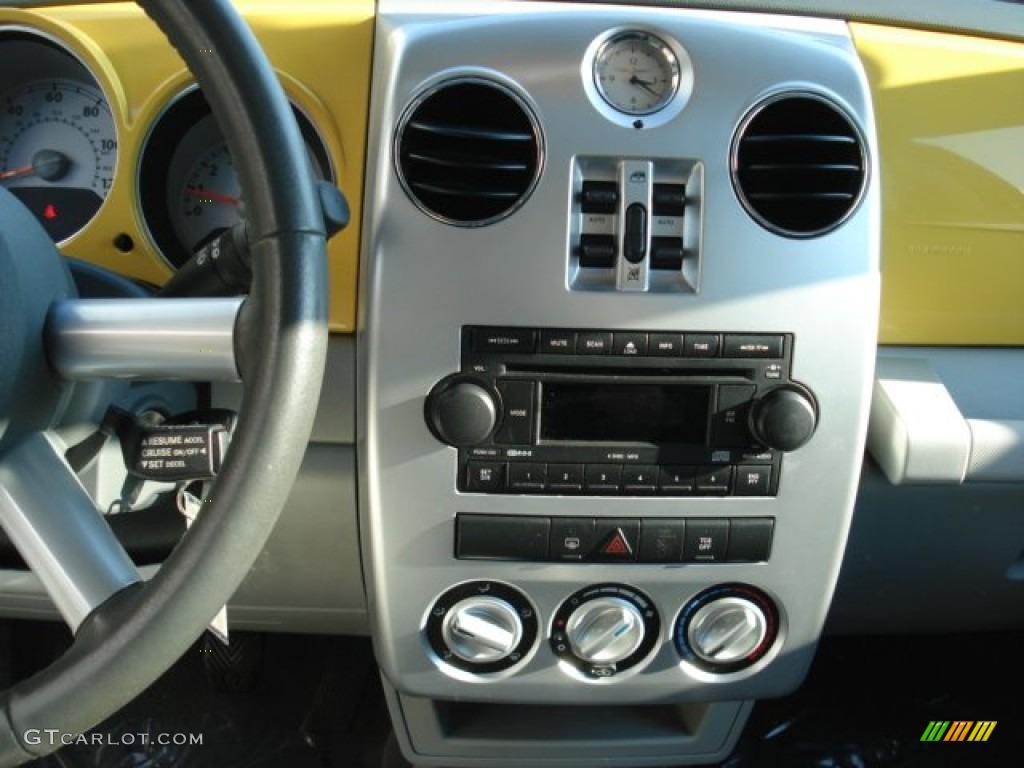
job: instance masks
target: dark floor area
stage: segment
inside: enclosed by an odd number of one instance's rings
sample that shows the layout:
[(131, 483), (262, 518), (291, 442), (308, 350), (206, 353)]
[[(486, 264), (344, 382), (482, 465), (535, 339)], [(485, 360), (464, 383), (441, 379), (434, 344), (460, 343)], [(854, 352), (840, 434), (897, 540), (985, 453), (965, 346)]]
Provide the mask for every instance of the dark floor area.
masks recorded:
[[(822, 643), (809, 680), (797, 695), (758, 704), (739, 747), (722, 768), (868, 768), (983, 768), (1021, 765), (1024, 754), (1024, 635), (1015, 633), (899, 638), (829, 638)], [(229, 650), (206, 637), (137, 701), (93, 731), (118, 736), (136, 734), (134, 745), (70, 746), (34, 764), (35, 768), (162, 768), (169, 765), (203, 768), (380, 768), (389, 726), (368, 640), (359, 638), (235, 633)], [(7, 649), (0, 661), (0, 686), (48, 662), (68, 641), (61, 626), (7, 622), (0, 646)], [(920, 739), (932, 721), (996, 721), (988, 742), (924, 742)], [(138, 734), (202, 734), (202, 745), (140, 747)]]

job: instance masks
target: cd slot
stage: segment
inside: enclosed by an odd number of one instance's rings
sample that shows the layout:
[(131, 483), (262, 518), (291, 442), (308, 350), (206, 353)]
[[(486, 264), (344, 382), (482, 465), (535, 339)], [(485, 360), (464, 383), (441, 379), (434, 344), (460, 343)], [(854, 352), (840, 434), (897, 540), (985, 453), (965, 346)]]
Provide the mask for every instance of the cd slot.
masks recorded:
[(644, 380), (646, 378), (701, 379), (713, 379), (717, 382), (728, 383), (729, 379), (751, 381), (755, 380), (757, 371), (753, 369), (734, 367), (702, 367), (698, 365), (683, 367), (641, 367), (635, 364), (625, 365), (590, 366), (546, 364), (505, 362), (503, 375), (542, 375), (569, 379), (589, 376), (594, 377), (614, 377), (624, 379)]

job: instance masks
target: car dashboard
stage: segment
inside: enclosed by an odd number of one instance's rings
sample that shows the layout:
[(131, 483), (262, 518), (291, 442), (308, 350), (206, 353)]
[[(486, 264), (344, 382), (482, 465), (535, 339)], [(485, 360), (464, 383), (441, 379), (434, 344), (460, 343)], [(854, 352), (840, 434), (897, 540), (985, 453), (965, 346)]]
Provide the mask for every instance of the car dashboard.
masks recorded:
[[(421, 765), (659, 765), (715, 762), (729, 756), (756, 700), (784, 695), (801, 685), (822, 635), (1021, 629), (1023, 564), (1024, 400), (1015, 384), (1024, 371), (1021, 249), (1024, 217), (1024, 82), (1024, 16), (1014, 3), (918, 4), (899, 18), (882, 4), (749, 3), (367, 2), (249, 2), (237, 3), (265, 47), (295, 110), (314, 173), (345, 191), (352, 222), (328, 244), (331, 344), (316, 424), (290, 505), (229, 610), (233, 628), (370, 635), (402, 752)], [(152, 287), (164, 283), (197, 249), (246, 215), (229, 151), (204, 99), (176, 54), (132, 3), (0, 11), (0, 182), (27, 205), (63, 252)], [(38, 581), (12, 566), (0, 571), (0, 615), (25, 619), (55, 615)], [(172, 410), (192, 394), (151, 382), (122, 392), (132, 409)], [(85, 479), (98, 499), (117, 498), (117, 457)], [(217, 384), (208, 395), (215, 406), (237, 407), (237, 388)]]

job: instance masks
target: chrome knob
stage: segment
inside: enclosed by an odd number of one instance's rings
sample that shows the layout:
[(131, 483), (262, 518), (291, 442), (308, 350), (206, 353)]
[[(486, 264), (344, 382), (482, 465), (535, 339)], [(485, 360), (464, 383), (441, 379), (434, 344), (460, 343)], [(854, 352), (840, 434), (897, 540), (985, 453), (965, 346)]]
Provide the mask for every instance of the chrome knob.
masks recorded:
[(688, 645), (701, 660), (713, 665), (727, 665), (747, 660), (764, 642), (769, 630), (768, 620), (760, 606), (743, 597), (729, 596), (712, 600), (697, 610), (691, 617), (687, 631)]
[(508, 657), (519, 644), (523, 634), (523, 625), (517, 610), (505, 600), (489, 596), (473, 596), (459, 601), (447, 614), (442, 626), (442, 633), (445, 644), (457, 657), (473, 664), (488, 664)]
[(601, 597), (582, 604), (570, 616), (566, 626), (566, 631), (572, 652), (579, 659), (592, 664), (613, 664), (629, 657), (638, 649), (643, 641), (645, 632), (644, 620), (636, 606), (625, 599), (614, 597)]

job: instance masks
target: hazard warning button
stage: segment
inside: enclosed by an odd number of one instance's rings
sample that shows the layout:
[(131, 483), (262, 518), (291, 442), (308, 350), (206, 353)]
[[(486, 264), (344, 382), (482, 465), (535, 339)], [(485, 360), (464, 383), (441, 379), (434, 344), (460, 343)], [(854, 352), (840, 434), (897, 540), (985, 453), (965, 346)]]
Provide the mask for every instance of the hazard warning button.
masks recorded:
[(633, 562), (637, 561), (637, 555), (639, 536), (639, 520), (617, 519), (609, 519), (605, 520), (597, 519), (596, 524), (596, 533), (595, 540), (600, 543), (594, 551), (591, 559), (599, 561)]

